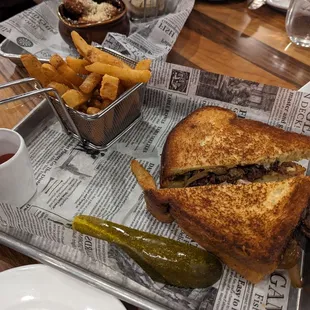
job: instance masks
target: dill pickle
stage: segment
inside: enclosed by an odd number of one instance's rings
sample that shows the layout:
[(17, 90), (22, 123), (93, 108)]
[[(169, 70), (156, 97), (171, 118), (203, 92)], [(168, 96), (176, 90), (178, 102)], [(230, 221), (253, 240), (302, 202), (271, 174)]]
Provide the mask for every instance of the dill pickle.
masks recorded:
[(201, 288), (210, 286), (220, 279), (222, 272), (222, 267), (221, 263), (215, 256), (200, 248), (170, 239), (141, 231), (94, 217), (85, 215), (79, 215), (74, 218), (72, 225), (73, 229), (82, 233), (116, 244), (120, 247), (133, 259), (138, 263), (153, 280), (175, 286), (189, 288)]

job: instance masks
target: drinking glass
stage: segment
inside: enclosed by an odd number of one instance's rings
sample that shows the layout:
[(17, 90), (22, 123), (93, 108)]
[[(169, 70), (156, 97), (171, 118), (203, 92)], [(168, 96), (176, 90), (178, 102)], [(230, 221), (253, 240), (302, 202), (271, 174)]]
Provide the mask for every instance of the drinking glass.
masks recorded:
[(292, 42), (298, 45), (305, 47), (310, 47), (310, 0), (291, 0), (289, 8), (287, 13), (286, 20), (286, 30), (289, 37)]
[(166, 14), (174, 12), (178, 3), (178, 0), (124, 0), (128, 9), (130, 18), (132, 21), (141, 22), (146, 22)]

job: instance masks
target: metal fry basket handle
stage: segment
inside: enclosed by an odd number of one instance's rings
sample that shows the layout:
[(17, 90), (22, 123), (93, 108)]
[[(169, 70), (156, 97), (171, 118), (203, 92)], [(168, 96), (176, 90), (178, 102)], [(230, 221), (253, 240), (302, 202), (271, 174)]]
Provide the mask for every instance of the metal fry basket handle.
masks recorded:
[(45, 98), (51, 107), (55, 115), (62, 126), (63, 130), (68, 134), (70, 133), (63, 121), (61, 117), (60, 117), (51, 100), (47, 93), (52, 92), (60, 103), (64, 114), (67, 120), (70, 124), (73, 129), (75, 134), (79, 138), (80, 142), (84, 144), (84, 140), (81, 135), (77, 127), (70, 116), (62, 99), (58, 92), (54, 88), (50, 87), (43, 88), (39, 81), (34, 78), (25, 78), (19, 80), (13, 81), (6, 83), (0, 84), (0, 89), (2, 89), (25, 83), (36, 83), (38, 89), (37, 89), (24, 93), (7, 98), (3, 99), (0, 99), (0, 105), (15, 101), (36, 95), (43, 94)]

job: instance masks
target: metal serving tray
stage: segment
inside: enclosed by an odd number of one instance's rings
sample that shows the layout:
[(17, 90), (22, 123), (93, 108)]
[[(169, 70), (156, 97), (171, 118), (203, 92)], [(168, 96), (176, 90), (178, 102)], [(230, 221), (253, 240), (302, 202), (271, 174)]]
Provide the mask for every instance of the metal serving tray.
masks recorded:
[[(120, 299), (143, 309), (168, 309), (167, 306), (158, 303), (152, 300), (121, 287), (81, 267), (64, 260), (12, 236), (0, 231), (0, 243), (9, 247), (34, 259), (57, 269), (96, 287), (115, 296)], [(291, 289), (290, 296), (288, 303), (288, 310), (306, 310), (310, 309), (310, 245), (308, 241), (302, 262), (302, 272), (304, 280), (304, 284), (303, 289)], [(42, 122), (55, 116), (54, 111), (45, 99), (40, 104), (25, 117), (14, 129), (20, 133), (25, 138), (39, 126)], [(0, 45), (0, 55), (9, 59), (17, 65), (22, 65), (20, 59), (20, 55), (27, 52), (12, 42), (6, 39)], [(47, 59), (40, 59), (41, 62), (47, 62)]]
[[(158, 303), (134, 292), (119, 286), (85, 269), (64, 260), (29, 244), (12, 236), (0, 231), (0, 243), (5, 245), (15, 250), (77, 278), (100, 289), (113, 295), (122, 300), (137, 306), (143, 309), (167, 309), (167, 306)], [(291, 289), (290, 296), (288, 303), (288, 310), (308, 310), (310, 303), (310, 246), (308, 242), (302, 264), (303, 268), (302, 272), (304, 280), (304, 285), (303, 289)], [(40, 104), (25, 117), (14, 129), (22, 135), (26, 139), (42, 122), (55, 117), (53, 110), (45, 99)]]
[[(124, 288), (81, 267), (56, 256), (15, 237), (0, 230), (0, 244), (7, 246), (40, 262), (48, 265), (73, 276), (108, 293), (109, 293), (124, 301), (137, 306), (140, 308), (149, 310), (154, 309), (168, 309), (166, 305), (162, 305), (146, 297)], [(32, 133), (43, 123), (54, 118), (56, 119), (55, 114), (47, 100), (44, 100), (34, 109), (18, 124), (13, 128), (23, 136), (27, 145), (27, 139), (31, 133)]]

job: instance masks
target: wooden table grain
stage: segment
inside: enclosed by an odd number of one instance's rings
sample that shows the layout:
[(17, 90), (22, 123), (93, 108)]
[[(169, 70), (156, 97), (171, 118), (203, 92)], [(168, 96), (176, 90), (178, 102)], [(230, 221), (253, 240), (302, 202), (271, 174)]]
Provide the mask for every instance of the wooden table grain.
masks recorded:
[[(204, 1), (196, 1), (195, 6), (179, 36), (174, 47), (167, 58), (169, 62), (180, 64), (218, 73), (259, 82), (293, 89), (297, 89), (310, 81), (310, 49), (301, 48), (290, 43), (285, 31), (285, 15), (267, 6), (254, 11), (247, 10), (246, 2), (219, 4), (209, 4)], [(12, 128), (17, 123), (41, 101), (39, 97), (22, 101), (0, 106), (0, 127)], [(27, 264), (33, 263), (33, 260), (0, 245), (0, 270)], [(0, 83), (18, 79), (23, 76), (23, 72), (7, 59), (0, 58)], [(30, 89), (24, 86), (0, 91), (0, 99)]]

